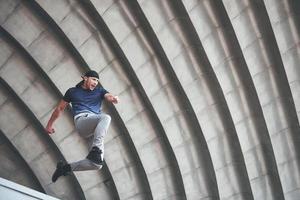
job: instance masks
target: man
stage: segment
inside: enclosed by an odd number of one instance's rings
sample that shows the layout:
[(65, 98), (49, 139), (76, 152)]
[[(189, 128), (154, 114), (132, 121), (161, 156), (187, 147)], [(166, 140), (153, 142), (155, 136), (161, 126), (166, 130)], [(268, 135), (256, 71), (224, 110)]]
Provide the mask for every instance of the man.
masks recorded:
[(103, 88), (98, 86), (99, 77), (97, 72), (90, 70), (83, 75), (83, 80), (74, 87), (68, 89), (64, 96), (52, 114), (47, 124), (46, 128), (47, 134), (53, 134), (55, 131), (53, 127), (53, 123), (61, 114), (69, 103), (71, 103), (74, 117), (75, 127), (78, 132), (82, 137), (87, 138), (93, 136), (93, 140), (88, 154), (86, 158), (82, 160), (68, 164), (61, 163), (61, 161), (57, 163), (57, 167), (52, 177), (52, 181), (54, 182), (62, 175), (66, 176), (69, 172), (73, 171), (96, 170), (101, 169), (103, 165), (104, 147), (104, 137), (108, 129), (111, 120), (110, 116), (102, 112), (101, 109), (102, 100), (104, 99), (112, 103), (117, 104), (119, 101), (118, 97), (111, 94)]

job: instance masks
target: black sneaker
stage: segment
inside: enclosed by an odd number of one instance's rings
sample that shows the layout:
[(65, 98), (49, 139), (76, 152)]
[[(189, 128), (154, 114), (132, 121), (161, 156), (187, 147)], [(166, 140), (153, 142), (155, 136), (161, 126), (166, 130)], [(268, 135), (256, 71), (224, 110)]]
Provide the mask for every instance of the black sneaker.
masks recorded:
[(86, 158), (98, 165), (102, 165), (103, 164), (103, 160), (101, 156), (102, 155), (102, 151), (97, 147), (94, 146), (89, 153)]
[(69, 164), (63, 164), (62, 160), (61, 162), (60, 160), (57, 164), (57, 166), (55, 171), (52, 177), (52, 182), (56, 182), (57, 179), (61, 176), (65, 176), (69, 175), (69, 172), (71, 172), (71, 168)]

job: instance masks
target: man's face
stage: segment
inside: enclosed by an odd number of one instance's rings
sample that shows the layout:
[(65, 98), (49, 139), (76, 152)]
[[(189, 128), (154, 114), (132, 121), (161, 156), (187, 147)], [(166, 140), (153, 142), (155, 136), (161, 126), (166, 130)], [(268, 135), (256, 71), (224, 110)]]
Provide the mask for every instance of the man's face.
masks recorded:
[(93, 90), (94, 90), (97, 85), (99, 80), (97, 79), (99, 78), (93, 77), (84, 77), (84, 82), (85, 80), (84, 84), (86, 88), (86, 89)]

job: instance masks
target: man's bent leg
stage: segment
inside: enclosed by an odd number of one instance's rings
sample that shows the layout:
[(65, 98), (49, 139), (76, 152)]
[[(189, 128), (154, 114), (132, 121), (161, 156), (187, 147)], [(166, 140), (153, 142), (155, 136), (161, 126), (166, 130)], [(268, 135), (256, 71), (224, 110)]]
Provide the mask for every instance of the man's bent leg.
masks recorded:
[(65, 164), (61, 161), (58, 162), (57, 165), (56, 169), (52, 176), (52, 182), (56, 182), (59, 177), (69, 175), (71, 171), (79, 171), (94, 170), (98, 170), (102, 168), (102, 165), (98, 165), (87, 159), (84, 159), (77, 162), (74, 162), (69, 164)]
[(102, 154), (102, 159), (103, 161), (104, 147), (104, 137), (106, 134), (111, 121), (111, 117), (109, 115), (102, 113), (100, 116), (99, 121), (96, 127), (94, 134), (94, 138), (93, 140), (92, 147), (97, 147), (101, 150)]
[(93, 131), (93, 140), (91, 145), (89, 149), (89, 153), (87, 157), (87, 159), (88, 159), (98, 165), (101, 165), (103, 161), (104, 153), (104, 137), (106, 134), (111, 120), (110, 116), (104, 113), (102, 113), (97, 115), (89, 114), (87, 116), (79, 118), (78, 120), (75, 120), (75, 124), (77, 129), (82, 136), (86, 137), (90, 136), (89, 132)]
[(71, 163), (70, 162), (71, 170), (74, 171), (79, 171), (94, 170), (98, 170), (102, 168), (102, 165), (98, 165), (94, 163), (88, 159), (84, 159), (79, 161)]

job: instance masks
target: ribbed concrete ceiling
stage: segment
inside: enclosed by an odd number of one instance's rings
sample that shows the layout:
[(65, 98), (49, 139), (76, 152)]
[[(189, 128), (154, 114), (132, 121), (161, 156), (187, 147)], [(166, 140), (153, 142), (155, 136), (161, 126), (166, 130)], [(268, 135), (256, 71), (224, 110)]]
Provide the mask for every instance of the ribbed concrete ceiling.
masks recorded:
[[(128, 200), (148, 199), (163, 200), (205, 199), (240, 200), (300, 200), (300, 129), (299, 125), (300, 99), (300, 1), (294, 0), (114, 0), (0, 0), (0, 176), (62, 199), (113, 200), (117, 199)], [(88, 154), (88, 142), (80, 137), (74, 127), (72, 115), (69, 107), (55, 124), (56, 133), (49, 137), (43, 130), (53, 110), (67, 89), (81, 80), (80, 76), (88, 69), (99, 71), (101, 86), (120, 97), (121, 103), (116, 106), (105, 104), (103, 110), (112, 116), (112, 123), (105, 139), (105, 167), (100, 171), (75, 172), (72, 176), (60, 178), (56, 183), (50, 182), (57, 160), (76, 161)]]

